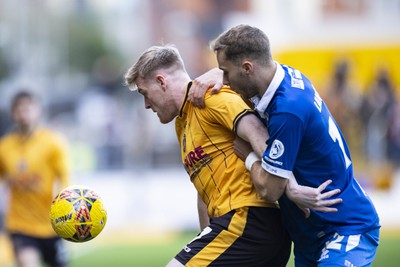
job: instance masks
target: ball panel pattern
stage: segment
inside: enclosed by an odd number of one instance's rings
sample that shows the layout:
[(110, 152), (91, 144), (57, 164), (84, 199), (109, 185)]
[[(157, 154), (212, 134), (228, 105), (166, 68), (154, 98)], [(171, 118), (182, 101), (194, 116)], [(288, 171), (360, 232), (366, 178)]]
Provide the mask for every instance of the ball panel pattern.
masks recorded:
[(98, 194), (93, 190), (85, 186), (75, 185), (64, 189), (56, 196), (51, 205), (50, 212), (50, 219), (52, 227), (59, 236), (69, 241), (76, 242), (86, 242), (96, 237), (103, 229), (107, 220), (107, 213), (102, 200)]

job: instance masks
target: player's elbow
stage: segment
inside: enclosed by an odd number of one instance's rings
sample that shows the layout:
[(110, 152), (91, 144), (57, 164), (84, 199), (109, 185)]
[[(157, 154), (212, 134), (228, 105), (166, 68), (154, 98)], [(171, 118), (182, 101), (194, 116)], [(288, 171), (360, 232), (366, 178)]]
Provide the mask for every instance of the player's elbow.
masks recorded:
[(252, 173), (252, 180), (255, 187), (259, 196), (263, 199), (270, 202), (274, 202), (278, 200), (283, 194), (286, 187), (286, 180), (276, 176), (271, 175), (262, 170), (260, 173), (255, 173), (257, 172)]
[(257, 189), (257, 192), (260, 198), (266, 200), (268, 199), (268, 191), (265, 189), (259, 190), (261, 189)]
[(271, 200), (274, 196), (271, 195), (267, 184), (265, 183), (257, 183), (253, 181), (253, 183), (256, 189), (257, 193), (260, 198), (265, 200), (267, 201), (271, 201), (273, 202), (275, 200)]
[(274, 202), (278, 201), (282, 194), (280, 194), (276, 192), (273, 191), (275, 190), (261, 190), (263, 191), (259, 192), (260, 197), (268, 202)]
[(271, 183), (271, 180), (270, 183), (268, 183), (264, 184), (261, 188), (260, 186), (256, 187), (258, 193), (261, 198), (269, 202), (273, 202), (278, 201), (284, 192), (285, 188), (285, 184), (283, 183)]

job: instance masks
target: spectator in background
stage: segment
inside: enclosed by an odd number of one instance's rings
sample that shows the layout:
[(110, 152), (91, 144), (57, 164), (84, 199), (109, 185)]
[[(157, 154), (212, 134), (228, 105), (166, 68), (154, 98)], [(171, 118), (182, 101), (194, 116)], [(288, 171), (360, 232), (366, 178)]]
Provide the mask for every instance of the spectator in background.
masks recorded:
[(389, 75), (386, 69), (379, 69), (376, 78), (363, 99), (360, 109), (360, 114), (363, 124), (363, 132), (365, 132), (364, 149), (369, 165), (372, 169), (372, 178), (378, 187), (386, 188), (390, 186), (390, 182), (393, 177), (393, 166), (391, 161), (397, 153), (399, 138), (396, 134), (399, 122), (395, 115), (397, 111), (397, 105), (396, 96), (394, 92), (394, 87), (390, 80)]
[(333, 75), (324, 97), (326, 103), (332, 115), (335, 119), (348, 143), (350, 150), (353, 156), (353, 161), (357, 160), (361, 158), (362, 142), (362, 128), (358, 113), (361, 102), (361, 97), (355, 89), (355, 85), (350, 82), (349, 78), (350, 68), (350, 63), (344, 59), (337, 62), (335, 66)]
[(373, 83), (364, 97), (360, 111), (362, 120), (363, 120), (364, 130), (366, 133), (365, 148), (368, 160), (375, 162), (381, 162), (387, 160), (387, 136), (389, 125), (389, 119), (395, 105), (395, 96), (393, 87), (389, 79), (388, 72), (382, 69), (378, 72), (376, 80)]
[(395, 166), (400, 166), (400, 105), (398, 100), (397, 98), (394, 107), (393, 105), (392, 111), (390, 115), (389, 121), (388, 136), (388, 153), (389, 161)]
[(42, 266), (40, 262), (45, 262), (51, 267), (62, 267), (67, 266), (66, 251), (62, 240), (54, 232), (49, 221), (49, 208), (53, 198), (59, 190), (69, 184), (66, 148), (64, 140), (57, 134), (40, 126), (41, 108), (38, 99), (32, 92), (23, 91), (16, 94), (12, 100), (11, 109), (12, 118), (16, 125), (15, 129), (3, 137), (0, 141), (0, 178), (9, 190), (10, 196), (5, 217), (5, 229), (9, 233), (14, 250), (17, 266), (22, 267), (35, 267)]

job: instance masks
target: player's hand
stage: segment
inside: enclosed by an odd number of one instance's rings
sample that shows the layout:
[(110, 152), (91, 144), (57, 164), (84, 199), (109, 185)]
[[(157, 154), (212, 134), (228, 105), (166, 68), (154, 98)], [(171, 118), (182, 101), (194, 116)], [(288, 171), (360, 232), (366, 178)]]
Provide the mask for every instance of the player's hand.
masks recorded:
[(190, 89), (188, 97), (194, 106), (201, 108), (205, 107), (204, 97), (207, 90), (211, 88), (210, 94), (214, 94), (219, 92), (223, 85), (223, 71), (218, 68), (214, 68), (193, 80), (192, 85)]
[(286, 193), (289, 198), (305, 213), (305, 217), (308, 218), (310, 215), (310, 209), (317, 211), (324, 212), (338, 212), (337, 208), (331, 207), (342, 202), (342, 198), (337, 198), (331, 199), (331, 197), (340, 193), (340, 189), (335, 189), (327, 192), (323, 192), (328, 185), (332, 183), (332, 180), (328, 180), (323, 183), (317, 188), (305, 186), (298, 185), (293, 179), (290, 179), (287, 187), (286, 188)]
[(253, 150), (250, 144), (238, 136), (237, 135), (234, 141), (234, 151), (237, 156), (244, 161), (245, 161), (250, 152), (254, 151)]

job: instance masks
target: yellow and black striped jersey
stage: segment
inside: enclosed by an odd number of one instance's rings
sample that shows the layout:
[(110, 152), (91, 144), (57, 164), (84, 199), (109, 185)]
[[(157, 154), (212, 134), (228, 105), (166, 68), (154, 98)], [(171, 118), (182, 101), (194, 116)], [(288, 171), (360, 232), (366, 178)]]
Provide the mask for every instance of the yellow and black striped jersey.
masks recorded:
[(268, 203), (259, 198), (251, 181), (250, 174), (246, 169), (244, 163), (234, 152), (235, 127), (238, 121), (244, 116), (253, 111), (243, 100), (239, 95), (227, 87), (223, 87), (218, 94), (210, 95), (208, 91), (205, 97), (205, 109), (194, 107), (187, 98), (191, 83), (189, 83), (186, 90), (185, 99), (182, 104), (180, 113), (175, 122), (176, 133), (180, 144), (183, 164), (199, 194), (208, 207), (208, 215), (212, 217), (220, 216), (234, 209), (246, 206), (273, 207), (278, 207), (276, 203)]
[(49, 130), (41, 128), (36, 130), (30, 137), (26, 138), (15, 132), (8, 134), (0, 140), (0, 178), (5, 179), (9, 186), (10, 192), (10, 196), (5, 223), (8, 231), (44, 238), (56, 235), (50, 224), (49, 217), (49, 211), (52, 199), (55, 193), (53, 191), (55, 183), (59, 178), (61, 188), (67, 186), (69, 182), (68, 175), (68, 166), (65, 143), (63, 139)]

